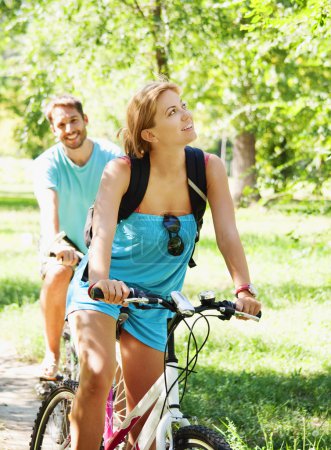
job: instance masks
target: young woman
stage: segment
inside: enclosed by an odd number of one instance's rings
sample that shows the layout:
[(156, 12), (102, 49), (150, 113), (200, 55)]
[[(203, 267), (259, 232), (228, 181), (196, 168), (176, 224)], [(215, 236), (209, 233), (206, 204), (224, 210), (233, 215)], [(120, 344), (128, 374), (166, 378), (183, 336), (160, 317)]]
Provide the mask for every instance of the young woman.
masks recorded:
[[(150, 156), (150, 175), (146, 192), (138, 210), (117, 225), (119, 205), (130, 183), (130, 161), (128, 157), (120, 158), (109, 163), (104, 171), (95, 205), (93, 224), (93, 237), (89, 253), (82, 261), (72, 283), (67, 308), (70, 325), (74, 333), (81, 367), (80, 384), (73, 408), (71, 421), (72, 433), (72, 448), (76, 450), (98, 450), (102, 435), (106, 400), (115, 370), (115, 325), (120, 309), (129, 293), (129, 286), (169, 297), (171, 290), (181, 290), (196, 236), (196, 224), (190, 203), (185, 162), (185, 146), (196, 138), (192, 115), (181, 98), (178, 86), (168, 82), (154, 82), (141, 89), (130, 101), (127, 112), (127, 128), (123, 130), (125, 151), (130, 156), (141, 158), (148, 151)], [(163, 371), (163, 356), (166, 340), (166, 313), (162, 310), (141, 311), (132, 307), (130, 317), (125, 323), (120, 340), (128, 410), (132, 409)], [(260, 304), (253, 295), (245, 256), (236, 227), (232, 200), (229, 191), (226, 173), (221, 161), (217, 156), (205, 154), (207, 195), (211, 208), (218, 246), (225, 260), (237, 291), (237, 309), (255, 315), (260, 311)], [(178, 234), (182, 242), (177, 255), (170, 254), (168, 249), (169, 237), (166, 220), (170, 214), (180, 227)], [(103, 289), (104, 301), (95, 301), (89, 298), (87, 290), (92, 285)], [(80, 280), (88, 259), (89, 267), (89, 283)], [(130, 442), (134, 443), (138, 430), (130, 435)]]

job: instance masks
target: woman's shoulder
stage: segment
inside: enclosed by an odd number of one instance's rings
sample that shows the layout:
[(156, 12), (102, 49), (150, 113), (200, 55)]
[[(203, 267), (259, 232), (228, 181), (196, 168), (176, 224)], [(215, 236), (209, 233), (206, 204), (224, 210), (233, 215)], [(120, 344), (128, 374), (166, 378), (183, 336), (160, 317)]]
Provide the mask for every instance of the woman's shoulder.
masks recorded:
[(115, 171), (119, 171), (124, 173), (128, 173), (130, 172), (131, 162), (130, 158), (127, 156), (121, 156), (114, 159), (113, 159), (106, 164), (105, 169), (110, 172)]
[(224, 164), (221, 158), (217, 155), (213, 153), (210, 153), (204, 152), (206, 167), (210, 166), (211, 167), (224, 167)]
[(116, 184), (123, 184), (126, 186), (129, 184), (131, 172), (130, 163), (129, 165), (125, 157), (119, 157), (112, 160), (107, 163), (104, 170), (103, 175), (103, 183), (107, 183), (107, 182), (111, 183), (116, 182)]
[(210, 153), (203, 151), (204, 156), (205, 166), (207, 166), (209, 160), (211, 155)]
[(123, 155), (125, 156), (120, 156), (119, 160), (120, 159), (121, 159), (123, 163), (123, 160), (127, 165), (131, 166), (131, 160), (129, 156), (127, 155)]
[(209, 183), (213, 181), (215, 182), (219, 182), (221, 180), (226, 180), (227, 176), (225, 166), (222, 160), (219, 156), (210, 153), (209, 155), (208, 153), (208, 161), (205, 160), (206, 164), (206, 172), (207, 180)]

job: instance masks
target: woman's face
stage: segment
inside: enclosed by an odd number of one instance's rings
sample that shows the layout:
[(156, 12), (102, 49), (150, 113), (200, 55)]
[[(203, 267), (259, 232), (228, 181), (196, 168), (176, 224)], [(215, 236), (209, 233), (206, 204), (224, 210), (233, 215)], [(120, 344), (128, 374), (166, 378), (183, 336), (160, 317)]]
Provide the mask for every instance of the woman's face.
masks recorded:
[(186, 109), (186, 105), (175, 91), (169, 89), (160, 95), (157, 101), (157, 106), (154, 120), (155, 126), (149, 130), (153, 135), (153, 139), (152, 143), (159, 144), (184, 146), (193, 141), (197, 136), (195, 131), (191, 112)]

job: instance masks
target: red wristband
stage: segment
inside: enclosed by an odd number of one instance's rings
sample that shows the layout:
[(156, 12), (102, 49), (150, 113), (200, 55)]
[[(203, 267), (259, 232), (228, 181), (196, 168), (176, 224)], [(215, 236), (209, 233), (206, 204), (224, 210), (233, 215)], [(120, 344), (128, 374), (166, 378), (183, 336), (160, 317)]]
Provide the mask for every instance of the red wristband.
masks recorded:
[(238, 294), (241, 292), (245, 291), (249, 292), (252, 296), (256, 297), (257, 295), (257, 291), (255, 287), (251, 284), (250, 283), (239, 286), (235, 291), (235, 295), (238, 299)]

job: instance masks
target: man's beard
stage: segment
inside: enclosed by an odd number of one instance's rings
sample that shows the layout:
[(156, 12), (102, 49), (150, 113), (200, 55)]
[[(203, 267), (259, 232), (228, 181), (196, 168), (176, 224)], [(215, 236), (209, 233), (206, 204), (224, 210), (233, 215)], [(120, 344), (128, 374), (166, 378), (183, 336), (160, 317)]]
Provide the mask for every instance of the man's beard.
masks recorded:
[(78, 136), (71, 143), (70, 139), (66, 139), (62, 140), (62, 143), (68, 148), (72, 150), (74, 150), (80, 148), (83, 144), (86, 139), (87, 135), (86, 129), (81, 132), (79, 132)]

